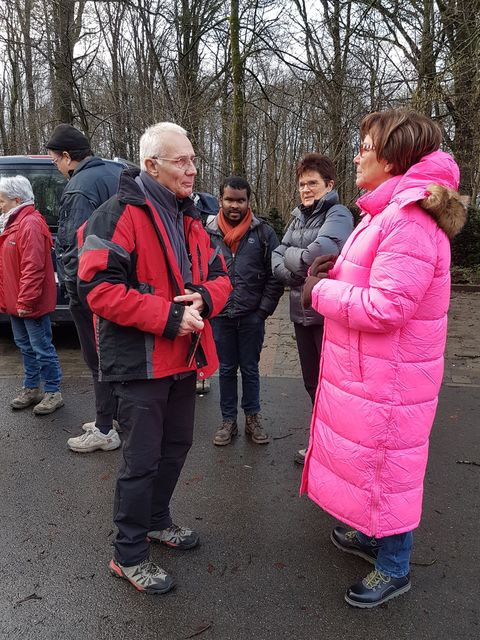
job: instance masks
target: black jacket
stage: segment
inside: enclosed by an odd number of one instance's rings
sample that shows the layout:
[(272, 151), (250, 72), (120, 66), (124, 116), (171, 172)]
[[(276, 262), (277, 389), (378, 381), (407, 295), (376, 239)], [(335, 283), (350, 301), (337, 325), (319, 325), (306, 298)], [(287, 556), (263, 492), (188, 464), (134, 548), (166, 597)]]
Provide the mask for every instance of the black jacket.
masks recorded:
[(235, 255), (224, 242), (223, 234), (218, 225), (218, 220), (216, 216), (206, 227), (206, 231), (210, 234), (211, 245), (222, 253), (226, 262), (233, 290), (220, 316), (232, 318), (255, 312), (264, 319), (273, 313), (283, 292), (283, 285), (276, 280), (271, 269), (271, 258), (272, 252), (279, 244), (276, 234), (270, 225), (254, 217), (249, 230), (242, 239)]
[(77, 165), (65, 187), (61, 198), (59, 210), (58, 229), (55, 244), (55, 249), (58, 277), (60, 284), (66, 284), (70, 294), (75, 293), (78, 262), (76, 246), (76, 233), (79, 228), (99, 206), (117, 192), (121, 173), (124, 168), (120, 163), (106, 162), (95, 156), (83, 160)]

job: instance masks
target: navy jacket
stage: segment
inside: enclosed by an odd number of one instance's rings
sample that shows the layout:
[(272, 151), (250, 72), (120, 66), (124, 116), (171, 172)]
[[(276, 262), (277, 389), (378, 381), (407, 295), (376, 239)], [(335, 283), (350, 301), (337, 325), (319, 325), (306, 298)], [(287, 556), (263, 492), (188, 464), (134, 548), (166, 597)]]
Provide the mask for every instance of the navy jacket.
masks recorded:
[(94, 156), (83, 160), (77, 165), (65, 187), (60, 201), (58, 227), (55, 243), (55, 249), (58, 279), (60, 284), (65, 284), (70, 295), (75, 294), (78, 262), (76, 243), (76, 233), (79, 228), (101, 204), (114, 195), (118, 190), (120, 175), (124, 167), (117, 163), (104, 161), (100, 158)]
[(242, 239), (235, 255), (224, 242), (223, 234), (218, 225), (218, 220), (216, 216), (206, 227), (212, 246), (221, 252), (225, 259), (233, 290), (228, 299), (227, 303), (219, 316), (233, 318), (255, 312), (264, 319), (273, 313), (283, 292), (283, 285), (276, 280), (271, 269), (271, 258), (273, 250), (278, 246), (278, 239), (272, 227), (254, 216), (249, 230)]

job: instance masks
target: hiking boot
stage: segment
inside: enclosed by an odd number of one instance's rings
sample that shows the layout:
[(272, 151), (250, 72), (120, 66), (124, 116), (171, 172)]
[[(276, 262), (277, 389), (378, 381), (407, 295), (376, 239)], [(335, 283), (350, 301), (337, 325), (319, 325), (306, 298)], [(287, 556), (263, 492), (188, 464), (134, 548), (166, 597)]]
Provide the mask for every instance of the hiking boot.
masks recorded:
[(377, 558), (379, 548), (375, 539), (376, 538), (371, 538), (368, 544), (360, 542), (357, 536), (357, 531), (352, 529), (350, 530), (341, 526), (337, 526), (333, 528), (330, 536), (331, 540), (336, 547), (344, 552), (359, 556), (374, 565)]
[(257, 444), (268, 444), (270, 441), (270, 437), (264, 430), (261, 424), (259, 414), (254, 414), (252, 415), (245, 415), (245, 431), (246, 435), (250, 436), (253, 442)]
[(211, 389), (211, 384), (210, 379), (199, 379), (196, 383), (196, 394), (199, 395), (203, 395), (209, 393)]
[(224, 420), (221, 427), (216, 431), (213, 441), (214, 445), (221, 446), (227, 445), (231, 443), (233, 437), (235, 437), (238, 433), (238, 429), (236, 421), (230, 420)]
[(11, 401), (10, 405), (12, 409), (23, 409), (33, 404), (37, 404), (42, 400), (44, 396), (44, 392), (40, 388), (36, 387), (37, 388), (22, 388), (18, 396)]
[(42, 400), (38, 404), (34, 406), (33, 413), (37, 415), (44, 415), (52, 413), (57, 409), (65, 405), (60, 391), (56, 392), (46, 392)]
[(169, 547), (184, 550), (195, 548), (199, 543), (199, 537), (198, 533), (190, 529), (173, 524), (169, 527), (162, 530), (153, 530), (148, 532), (147, 537), (153, 542), (157, 542)]
[(410, 576), (408, 573), (405, 577), (397, 578), (386, 575), (375, 569), (362, 580), (350, 587), (345, 594), (345, 599), (347, 603), (355, 607), (366, 608), (372, 608), (377, 606), (408, 591), (411, 587)]
[[(93, 422), (89, 422), (85, 423), (81, 427), (83, 431), (87, 431), (91, 430), (91, 428), (96, 426), (96, 424), (94, 420)], [(112, 428), (116, 430), (119, 434), (122, 432), (121, 428), (117, 420), (113, 419), (112, 424)]]
[(137, 590), (147, 594), (162, 594), (171, 590), (175, 584), (173, 578), (157, 565), (148, 559), (137, 565), (127, 567), (122, 565), (117, 561), (112, 559), (109, 564), (110, 571), (113, 576), (124, 579), (131, 583)]
[(305, 461), (305, 458), (307, 449), (300, 449), (302, 450), (298, 450), (294, 457), (294, 462), (300, 465), (304, 465)]
[(116, 430), (112, 428), (107, 434), (103, 434), (95, 425), (95, 423), (89, 423), (92, 425), (79, 436), (70, 438), (67, 441), (67, 445), (73, 452), (86, 453), (95, 451), (99, 449), (105, 451), (117, 449), (121, 444), (119, 436)]

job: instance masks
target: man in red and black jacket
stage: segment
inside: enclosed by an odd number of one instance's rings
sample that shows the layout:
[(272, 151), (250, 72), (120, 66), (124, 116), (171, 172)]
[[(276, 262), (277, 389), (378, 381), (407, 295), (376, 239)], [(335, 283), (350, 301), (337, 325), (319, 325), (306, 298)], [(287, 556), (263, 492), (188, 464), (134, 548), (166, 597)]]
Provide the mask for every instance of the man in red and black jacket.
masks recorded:
[(161, 123), (147, 129), (140, 141), (141, 173), (126, 172), (121, 176), (118, 194), (103, 204), (79, 232), (79, 250), (78, 290), (81, 298), (94, 313), (101, 379), (112, 382), (118, 399), (118, 411), (125, 434), (122, 465), (117, 479), (114, 512), (118, 532), (115, 542), (115, 556), (110, 563), (112, 573), (129, 581), (139, 590), (149, 593), (164, 593), (174, 586), (173, 578), (149, 560), (149, 542), (159, 542), (169, 547), (188, 549), (195, 547), (199, 540), (197, 532), (174, 524), (170, 515), (169, 504), (192, 441), (193, 431), (196, 376), (210, 376), (218, 365), (209, 319), (221, 311), (232, 289), (221, 253), (213, 250), (191, 197), (196, 172), (194, 151), (184, 129), (171, 123)]

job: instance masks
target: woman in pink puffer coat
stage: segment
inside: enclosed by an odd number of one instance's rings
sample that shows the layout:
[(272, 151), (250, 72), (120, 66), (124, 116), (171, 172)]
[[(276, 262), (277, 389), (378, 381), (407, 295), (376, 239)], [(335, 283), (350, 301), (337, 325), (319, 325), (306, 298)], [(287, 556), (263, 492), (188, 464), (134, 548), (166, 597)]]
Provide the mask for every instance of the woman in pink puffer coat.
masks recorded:
[(394, 110), (367, 115), (361, 126), (362, 145), (354, 161), (357, 168), (357, 185), (368, 192), (358, 200), (363, 220), (351, 235), (334, 265), (331, 255), (317, 259), (304, 286), (304, 304), (309, 304), (325, 317), (325, 333), (317, 394), (301, 489), (322, 508), (350, 526), (333, 528), (332, 542), (341, 550), (358, 555), (375, 564), (376, 570), (347, 590), (346, 601), (353, 606), (374, 607), (410, 589), (409, 566), (413, 530), (419, 525), (429, 436), (433, 424), (442, 377), (450, 290), (450, 238), (459, 232), (465, 221), (465, 209), (457, 193), (460, 171), (451, 156), (439, 150), (442, 135), (437, 124), (414, 111)]

